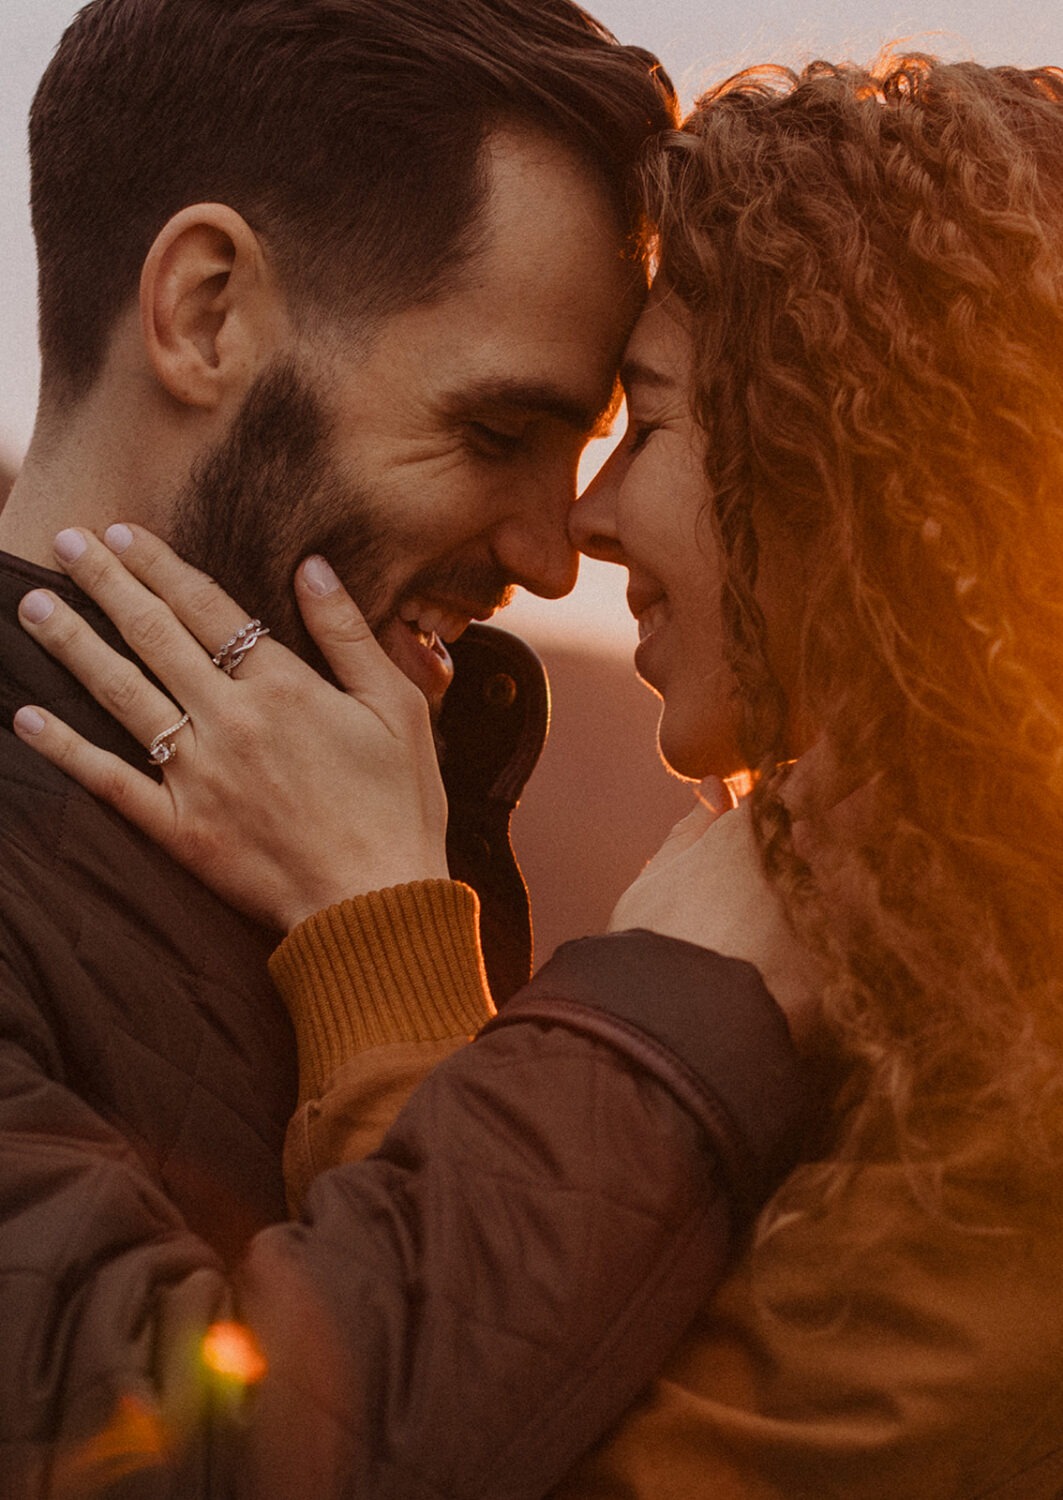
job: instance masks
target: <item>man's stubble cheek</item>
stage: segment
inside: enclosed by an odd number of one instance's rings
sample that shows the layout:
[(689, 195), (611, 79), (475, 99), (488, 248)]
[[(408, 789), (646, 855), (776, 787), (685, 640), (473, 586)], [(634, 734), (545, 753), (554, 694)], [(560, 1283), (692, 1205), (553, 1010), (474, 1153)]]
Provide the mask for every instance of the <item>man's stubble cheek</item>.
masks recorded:
[(323, 660), (305, 631), (294, 598), (292, 581), (297, 562), (313, 551), (326, 556), (369, 619), (381, 612), (388, 542), (364, 488), (341, 475), (331, 459), (328, 420), (312, 385), (289, 363), (268, 372), (253, 388), (225, 438), (197, 464), (174, 508), (172, 538), (176, 551), (211, 576), (254, 617), (263, 619), (275, 637), (320, 667)]

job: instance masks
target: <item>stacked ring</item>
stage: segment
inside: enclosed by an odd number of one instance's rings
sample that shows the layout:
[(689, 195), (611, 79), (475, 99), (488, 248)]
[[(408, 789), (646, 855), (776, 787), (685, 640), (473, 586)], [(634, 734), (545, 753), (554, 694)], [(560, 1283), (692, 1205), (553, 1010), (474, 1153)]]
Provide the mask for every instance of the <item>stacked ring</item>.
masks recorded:
[(248, 620), (211, 658), (212, 662), (229, 677), (234, 671), (262, 637), (270, 633), (269, 628), (262, 625), (259, 619)]

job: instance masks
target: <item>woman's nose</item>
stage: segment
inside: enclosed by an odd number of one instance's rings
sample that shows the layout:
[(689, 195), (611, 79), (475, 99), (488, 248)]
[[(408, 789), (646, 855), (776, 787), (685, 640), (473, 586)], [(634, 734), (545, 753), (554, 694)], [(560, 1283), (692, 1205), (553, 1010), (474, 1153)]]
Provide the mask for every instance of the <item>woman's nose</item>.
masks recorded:
[(573, 545), (583, 554), (603, 561), (622, 563), (622, 554), (617, 535), (615, 517), (619, 454), (614, 454), (605, 464), (571, 509), (569, 517), (569, 535)]

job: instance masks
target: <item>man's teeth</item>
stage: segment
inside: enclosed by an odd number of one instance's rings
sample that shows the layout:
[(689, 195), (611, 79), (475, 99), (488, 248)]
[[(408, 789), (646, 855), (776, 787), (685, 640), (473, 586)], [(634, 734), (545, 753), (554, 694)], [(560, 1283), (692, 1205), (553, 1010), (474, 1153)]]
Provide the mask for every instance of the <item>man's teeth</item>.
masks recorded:
[(430, 645), (433, 637), (438, 636), (446, 642), (456, 640), (469, 624), (466, 616), (447, 612), (437, 605), (425, 603), (415, 599), (400, 605), (399, 616), (422, 640), (426, 645)]

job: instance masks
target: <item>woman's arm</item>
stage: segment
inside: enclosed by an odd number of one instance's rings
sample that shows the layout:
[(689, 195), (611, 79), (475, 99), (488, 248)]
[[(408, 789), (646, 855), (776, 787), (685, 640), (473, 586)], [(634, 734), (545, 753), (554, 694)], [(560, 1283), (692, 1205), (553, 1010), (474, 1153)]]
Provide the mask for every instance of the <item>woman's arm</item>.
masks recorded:
[(299, 1105), (288, 1127), (285, 1151), (285, 1180), (292, 1210), (300, 1208), (309, 1184), (323, 1169), (343, 1161), (359, 1160), (375, 1150), (413, 1089), (437, 1065), (471, 1038), (494, 1014), (479, 946), (477, 896), (459, 882), (425, 881), (382, 890), (331, 907), (300, 924), (274, 954), (269, 969), (293, 1020), (299, 1053)]
[[(544, 1494), (629, 1402), (673, 1345), (723, 1263), (730, 1234), (730, 1212), (701, 1126), (661, 1083), (616, 1062), (606, 1043), (528, 1026), (486, 1037), (442, 1064), (418, 1091), (374, 1156), (318, 1174), (300, 1220), (258, 1233), (239, 1263), (227, 1268), (191, 1230), (134, 1147), (48, 1066), (57, 1048), (32, 995), (7, 971), (0, 978), (0, 1280), (0, 1490), (11, 1495), (96, 1493), (124, 1472), (142, 1495), (298, 1500), (363, 1494), (381, 1497), (530, 1497)], [(238, 1324), (230, 1375), (209, 1358), (209, 1332)]]
[[(480, 1038), (436, 1067), (368, 1161), (313, 1162), (302, 1220), (259, 1234), (243, 1263), (226, 1271), (195, 1237), (124, 1142), (46, 1067), (46, 1040), (15, 1048), (2, 1090), (9, 1107), (0, 1128), (10, 1194), (0, 1205), (0, 1265), (12, 1318), (3, 1383), (12, 1455), (31, 1472), (108, 1459), (116, 1443), (138, 1441), (146, 1491), (272, 1496), (355, 1492), (397, 1497), (543, 1494), (646, 1382), (720, 1275), (739, 1227), (785, 1166), (800, 1131), (804, 1096), (800, 1069), (777, 1009), (746, 968), (664, 939), (622, 936), (589, 941), (546, 970)], [(48, 749), (119, 806), (124, 796), (169, 839), (190, 807), (206, 820), (211, 875), (238, 888), (250, 871), (251, 909), (287, 926), (322, 878), (323, 861), (299, 856), (294, 886), (282, 867), (262, 906), (261, 866), (216, 833), (229, 808), (243, 816), (274, 771), (263, 768), (233, 795), (232, 732), (210, 743), (227, 769), (203, 798), (195, 771), (204, 740), (185, 731), (162, 785), (113, 768), (44, 714)], [(276, 732), (304, 774), (305, 719), (292, 721), (292, 704), (333, 689), (294, 670), (279, 700), (273, 688), (231, 695), (272, 675), (273, 642), (261, 641), (235, 681), (222, 684), (204, 649), (138, 594), (126, 627), (176, 700), (207, 725), (242, 726), (244, 748), (262, 750), (263, 732), (232, 712), (287, 710)], [(251, 1390), (235, 1393), (204, 1379), (201, 1353), (208, 1328), (235, 1319), (265, 1360)], [(277, 866), (283, 838), (335, 820), (335, 785), (311, 809), (278, 799), (284, 816), (253, 819), (248, 841)], [(90, 686), (106, 662), (59, 611), (33, 628), (44, 644), (58, 625), (57, 648)], [(409, 808), (394, 790), (420, 769), (403, 764), (386, 705), (372, 712), (367, 732), (389, 748), (378, 763), (393, 813)], [(116, 698), (143, 743), (157, 734), (159, 702), (126, 674)], [(37, 1204), (50, 1233), (28, 1259), (21, 1208)], [(118, 576), (104, 572), (91, 587), (132, 600)], [(11, 990), (9, 1020), (33, 1006)], [(188, 668), (168, 662), (171, 649), (196, 658)], [(351, 845), (345, 845), (340, 880), (351, 879)], [(355, 656), (372, 643), (346, 641)]]

